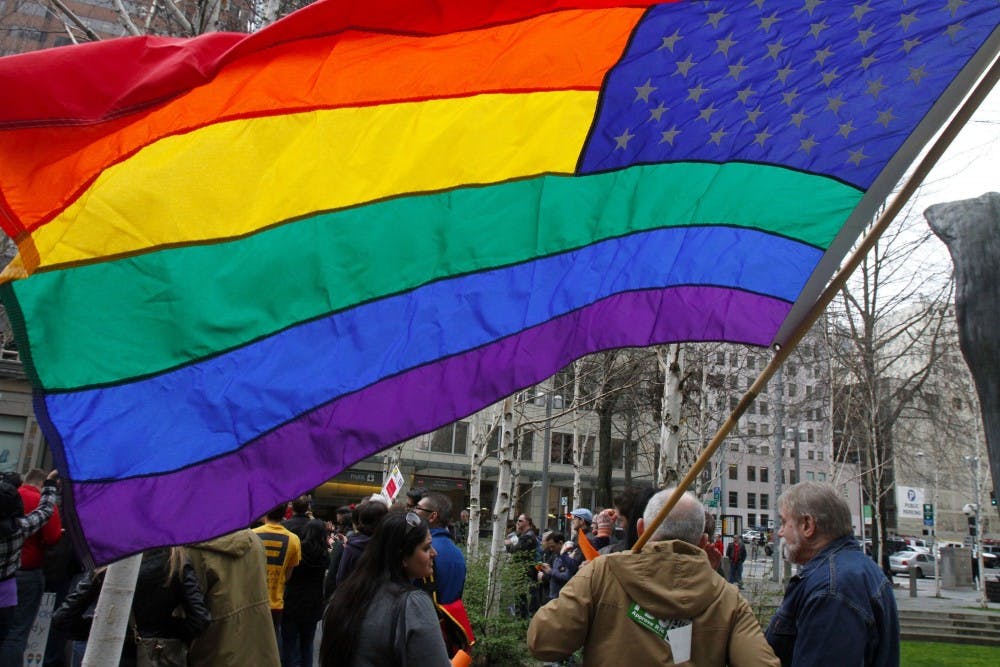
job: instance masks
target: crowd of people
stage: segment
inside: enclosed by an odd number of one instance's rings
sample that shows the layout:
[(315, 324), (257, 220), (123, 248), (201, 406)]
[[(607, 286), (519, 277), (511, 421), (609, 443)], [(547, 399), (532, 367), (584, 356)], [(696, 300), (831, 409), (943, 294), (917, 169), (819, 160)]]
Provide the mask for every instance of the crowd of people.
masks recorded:
[[(524, 573), (527, 591), (509, 611), (529, 621), (526, 646), (537, 659), (570, 666), (582, 649), (583, 665), (691, 663), (701, 665), (899, 665), (899, 629), (891, 583), (856, 544), (848, 508), (832, 486), (807, 481), (790, 487), (779, 499), (780, 535), (788, 559), (800, 567), (765, 632), (740, 591), (746, 546), (738, 537), (724, 549), (712, 514), (689, 492), (656, 524), (674, 489), (630, 488), (616, 498), (613, 507), (595, 512), (580, 506), (567, 513), (563, 530), (539, 530), (529, 514), (518, 514), (504, 545), (516, 570)], [(466, 579), (466, 560), (457, 537), (464, 532), (447, 495), (413, 489), (392, 507), (380, 494), (338, 511), (329, 522), (313, 516), (308, 495), (277, 505), (262, 518), (260, 525), (196, 544), (152, 549), (142, 554), (129, 621), (129, 636), (119, 658), (122, 665), (243, 665), (311, 667), (317, 628), (323, 624), (318, 659), (322, 666), (374, 667), (400, 665), (445, 667), (474, 646), (475, 638), (462, 600)], [(0, 484), (0, 665), (18, 665), (46, 583), (43, 554), (56, 553), (61, 531), (56, 505), (57, 476), (39, 471)], [(107, 577), (104, 568), (79, 573), (72, 586), (65, 580), (53, 619), (45, 665), (79, 665), (94, 627), (95, 606)], [(632, 550), (647, 527), (655, 527), (640, 551)]]

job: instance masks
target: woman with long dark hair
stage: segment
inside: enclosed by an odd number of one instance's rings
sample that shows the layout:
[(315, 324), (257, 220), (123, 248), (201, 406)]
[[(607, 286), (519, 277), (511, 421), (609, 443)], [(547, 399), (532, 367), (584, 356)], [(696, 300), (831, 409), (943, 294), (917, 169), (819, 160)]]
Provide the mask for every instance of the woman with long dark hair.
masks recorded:
[(411, 582), (433, 574), (434, 551), (427, 522), (416, 513), (393, 511), (384, 517), (372, 537), (352, 574), (338, 586), (325, 613), (320, 655), (322, 667), (451, 667), (432, 599)]
[(300, 533), (302, 558), (285, 585), (282, 627), (283, 657), (287, 667), (311, 667), (313, 663), (313, 641), (317, 625), (323, 614), (323, 582), (329, 563), (328, 537), (325, 523), (317, 518), (306, 522)]

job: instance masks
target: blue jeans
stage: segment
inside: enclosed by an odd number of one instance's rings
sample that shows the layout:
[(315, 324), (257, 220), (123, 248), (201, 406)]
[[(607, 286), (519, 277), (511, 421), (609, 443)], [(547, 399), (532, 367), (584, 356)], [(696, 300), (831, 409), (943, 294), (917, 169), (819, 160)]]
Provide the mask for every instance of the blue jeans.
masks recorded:
[(281, 661), (283, 667), (312, 667), (313, 661), (313, 645), (318, 621), (304, 622), (293, 620), (286, 615), (282, 617), (281, 630)]
[(743, 576), (743, 562), (731, 565), (729, 577), (729, 582), (741, 585)]
[(30, 631), (34, 623), (44, 590), (44, 575), (41, 569), (32, 570), (17, 570), (16, 577), (18, 604), (14, 611), (7, 635), (0, 646), (0, 665), (21, 665), (23, 661), (23, 656)]

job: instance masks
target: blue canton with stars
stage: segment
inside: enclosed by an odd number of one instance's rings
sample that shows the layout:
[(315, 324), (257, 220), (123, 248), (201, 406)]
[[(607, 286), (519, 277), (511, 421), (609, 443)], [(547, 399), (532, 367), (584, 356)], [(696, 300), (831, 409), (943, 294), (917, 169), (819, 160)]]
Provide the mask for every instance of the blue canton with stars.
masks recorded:
[(866, 190), (964, 65), (1000, 23), (1000, 4), (991, 0), (869, 0), (862, 2), (807, 0), (738, 0), (671, 4), (654, 7), (642, 18), (624, 56), (608, 75), (595, 121), (579, 164), (579, 173), (607, 171), (637, 164), (682, 161), (728, 162), (739, 161), (777, 165), (829, 176)]

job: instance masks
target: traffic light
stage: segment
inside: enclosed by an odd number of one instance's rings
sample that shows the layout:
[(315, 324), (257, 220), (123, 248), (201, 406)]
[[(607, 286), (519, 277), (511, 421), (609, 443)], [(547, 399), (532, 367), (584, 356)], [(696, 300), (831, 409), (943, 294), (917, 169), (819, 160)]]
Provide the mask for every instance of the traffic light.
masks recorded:
[(990, 493), (991, 505), (994, 507), (998, 506), (997, 505), (997, 500), (995, 491), (991, 491)]
[(970, 536), (976, 536), (977, 531), (976, 530), (976, 519), (975, 515), (967, 516), (968, 522), (968, 531)]

